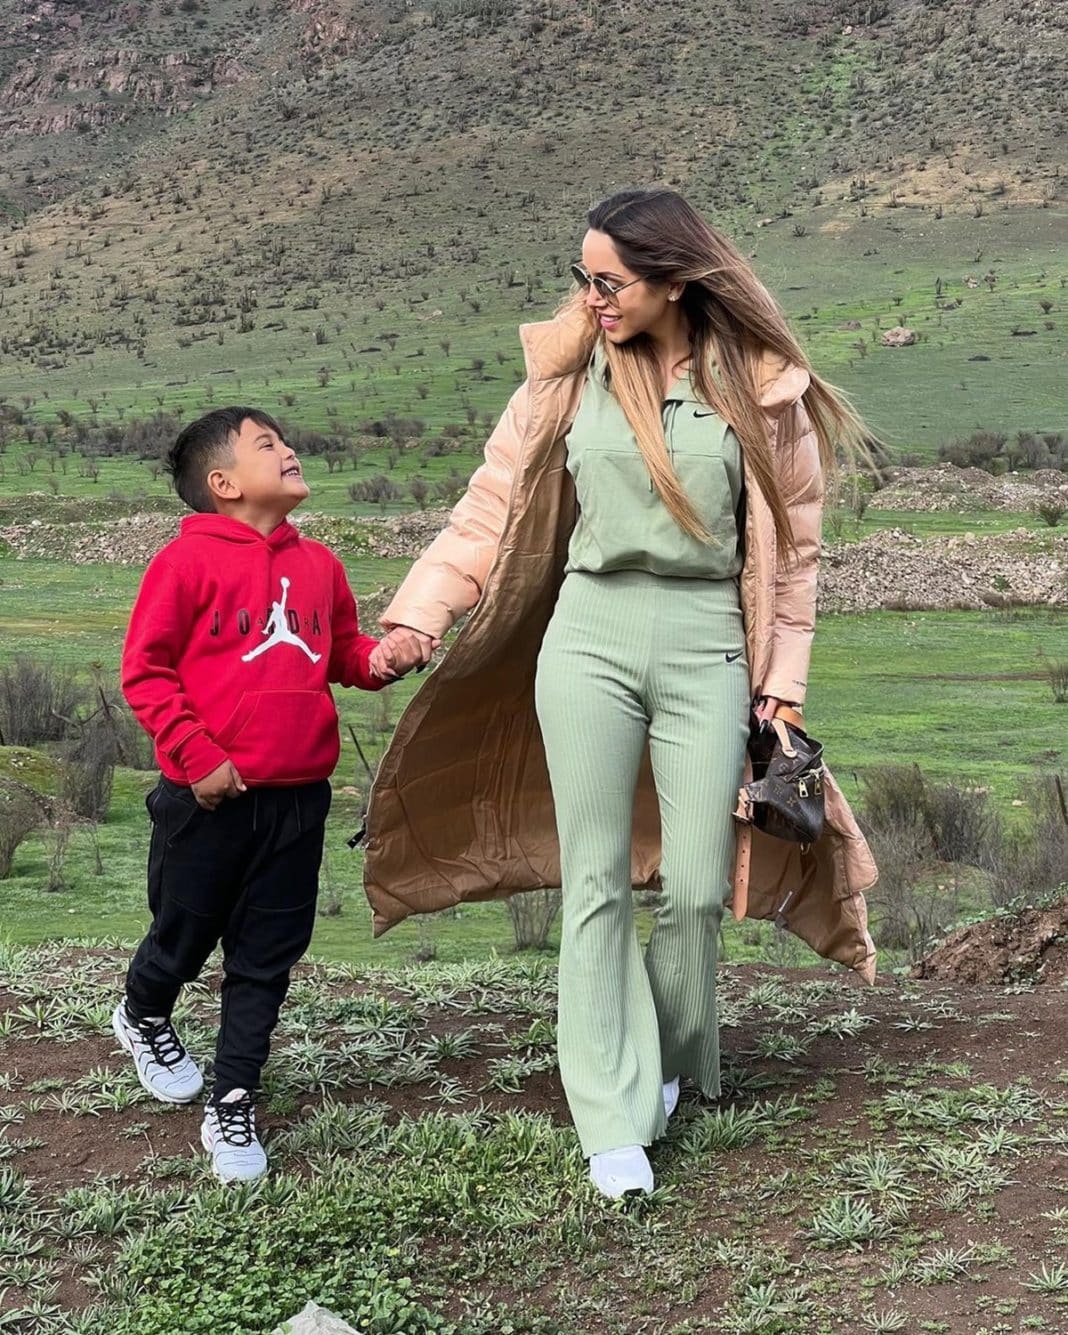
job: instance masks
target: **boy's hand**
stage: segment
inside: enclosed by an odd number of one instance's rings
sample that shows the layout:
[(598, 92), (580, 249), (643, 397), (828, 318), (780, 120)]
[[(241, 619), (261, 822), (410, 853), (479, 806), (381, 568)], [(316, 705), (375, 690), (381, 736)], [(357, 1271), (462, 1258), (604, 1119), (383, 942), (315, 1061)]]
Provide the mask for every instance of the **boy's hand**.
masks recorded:
[(397, 626), (387, 633), (372, 652), (369, 662), (372, 670), (379, 676), (389, 680), (402, 676), (415, 667), (421, 667), (428, 663), (433, 653), (441, 644), (440, 638), (430, 636), (409, 627)]
[(215, 810), (226, 798), (235, 798), (247, 790), (245, 783), (232, 763), (228, 759), (202, 779), (192, 784), (191, 788), (198, 805), (207, 810)]

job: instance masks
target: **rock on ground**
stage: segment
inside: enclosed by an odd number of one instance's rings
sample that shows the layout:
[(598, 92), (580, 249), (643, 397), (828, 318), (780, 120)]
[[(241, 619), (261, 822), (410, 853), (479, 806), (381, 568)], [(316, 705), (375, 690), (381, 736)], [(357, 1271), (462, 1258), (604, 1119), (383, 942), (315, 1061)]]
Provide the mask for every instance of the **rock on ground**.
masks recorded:
[(871, 496), (868, 509), (927, 513), (945, 511), (989, 511), (1030, 512), (1040, 503), (1048, 501), (1068, 506), (1068, 474), (1054, 469), (1046, 469), (1023, 473), (1009, 473), (997, 476), (977, 468), (961, 468), (948, 462), (928, 467), (895, 467), (887, 470), (885, 486)]
[(310, 1300), (302, 1311), (276, 1329), (273, 1335), (358, 1335), (353, 1327), (341, 1319)]
[(898, 529), (879, 530), (859, 542), (830, 545), (824, 549), (819, 574), (819, 609), (823, 612), (855, 612), (879, 609), (908, 610), (940, 610), (1039, 605), (1068, 607), (1068, 534), (1050, 535), (1027, 529), (981, 536), (970, 534), (922, 539)]
[(1068, 985), (1068, 899), (1047, 908), (1026, 907), (1013, 914), (995, 917), (956, 930), (913, 969), (913, 977), (971, 984), (1043, 983), (1064, 986)]
[(911, 346), (917, 342), (916, 332), (904, 326), (896, 326), (884, 332), (881, 337), (881, 344), (885, 347), (900, 347)]

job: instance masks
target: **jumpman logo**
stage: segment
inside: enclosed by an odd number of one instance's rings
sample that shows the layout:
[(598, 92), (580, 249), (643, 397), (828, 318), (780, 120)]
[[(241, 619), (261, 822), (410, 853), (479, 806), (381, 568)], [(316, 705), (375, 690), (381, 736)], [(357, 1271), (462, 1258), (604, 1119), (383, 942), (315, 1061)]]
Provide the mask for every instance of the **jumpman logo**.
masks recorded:
[(243, 662), (249, 662), (279, 644), (291, 644), (301, 649), (313, 663), (318, 662), (321, 655), (312, 651), (302, 638), (290, 629), (286, 615), (286, 604), (290, 582), (284, 575), (281, 579), (282, 594), (280, 601), (272, 602), (272, 612), (262, 633), (269, 638), (241, 657)]

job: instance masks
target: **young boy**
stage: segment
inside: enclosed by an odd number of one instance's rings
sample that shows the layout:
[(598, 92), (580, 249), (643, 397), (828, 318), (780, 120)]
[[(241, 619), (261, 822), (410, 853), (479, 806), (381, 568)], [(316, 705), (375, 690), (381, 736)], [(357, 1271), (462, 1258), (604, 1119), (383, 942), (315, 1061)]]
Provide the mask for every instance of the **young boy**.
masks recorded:
[(255, 1179), (266, 1170), (266, 1157), (256, 1134), (253, 1099), (291, 971), (311, 941), (332, 771), (339, 756), (338, 721), (329, 682), (375, 691), (429, 656), (422, 637), (392, 633), (385, 642), (360, 633), (354, 599), (340, 561), (323, 545), (302, 537), (286, 518), (310, 493), (298, 461), (274, 419), (255, 409), (235, 407), (213, 411), (182, 430), (167, 459), (178, 494), (196, 513), (183, 519), (180, 536), (158, 553), (148, 566), (132, 614), (122, 659), (122, 686), (128, 702), (154, 742), (162, 777), (146, 800), (152, 824), (147, 876), (152, 925), (129, 966), (125, 997), (113, 1014), (113, 1028), (145, 1088), (161, 1101), (180, 1103), (196, 1099), (205, 1082), (169, 1020), (181, 987), (198, 976), (215, 945), (222, 942), (224, 975), (212, 1094), (200, 1134), (217, 1176), (226, 1181)]

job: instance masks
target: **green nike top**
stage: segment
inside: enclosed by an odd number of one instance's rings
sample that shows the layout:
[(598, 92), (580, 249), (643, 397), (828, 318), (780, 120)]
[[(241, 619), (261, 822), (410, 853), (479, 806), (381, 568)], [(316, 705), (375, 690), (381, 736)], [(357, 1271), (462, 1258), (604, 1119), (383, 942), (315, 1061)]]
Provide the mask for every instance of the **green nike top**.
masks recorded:
[(575, 481), (580, 514), (569, 545), (567, 570), (600, 573), (622, 570), (640, 570), (659, 575), (717, 580), (736, 577), (743, 565), (737, 518), (742, 496), (742, 463), (739, 443), (733, 429), (700, 397), (687, 371), (666, 395), (663, 406), (664, 433), (673, 468), (713, 541), (703, 544), (680, 528), (653, 486), (633, 432), (618, 401), (605, 384), (605, 353), (599, 345), (589, 367), (579, 409), (567, 438), (567, 466)]

